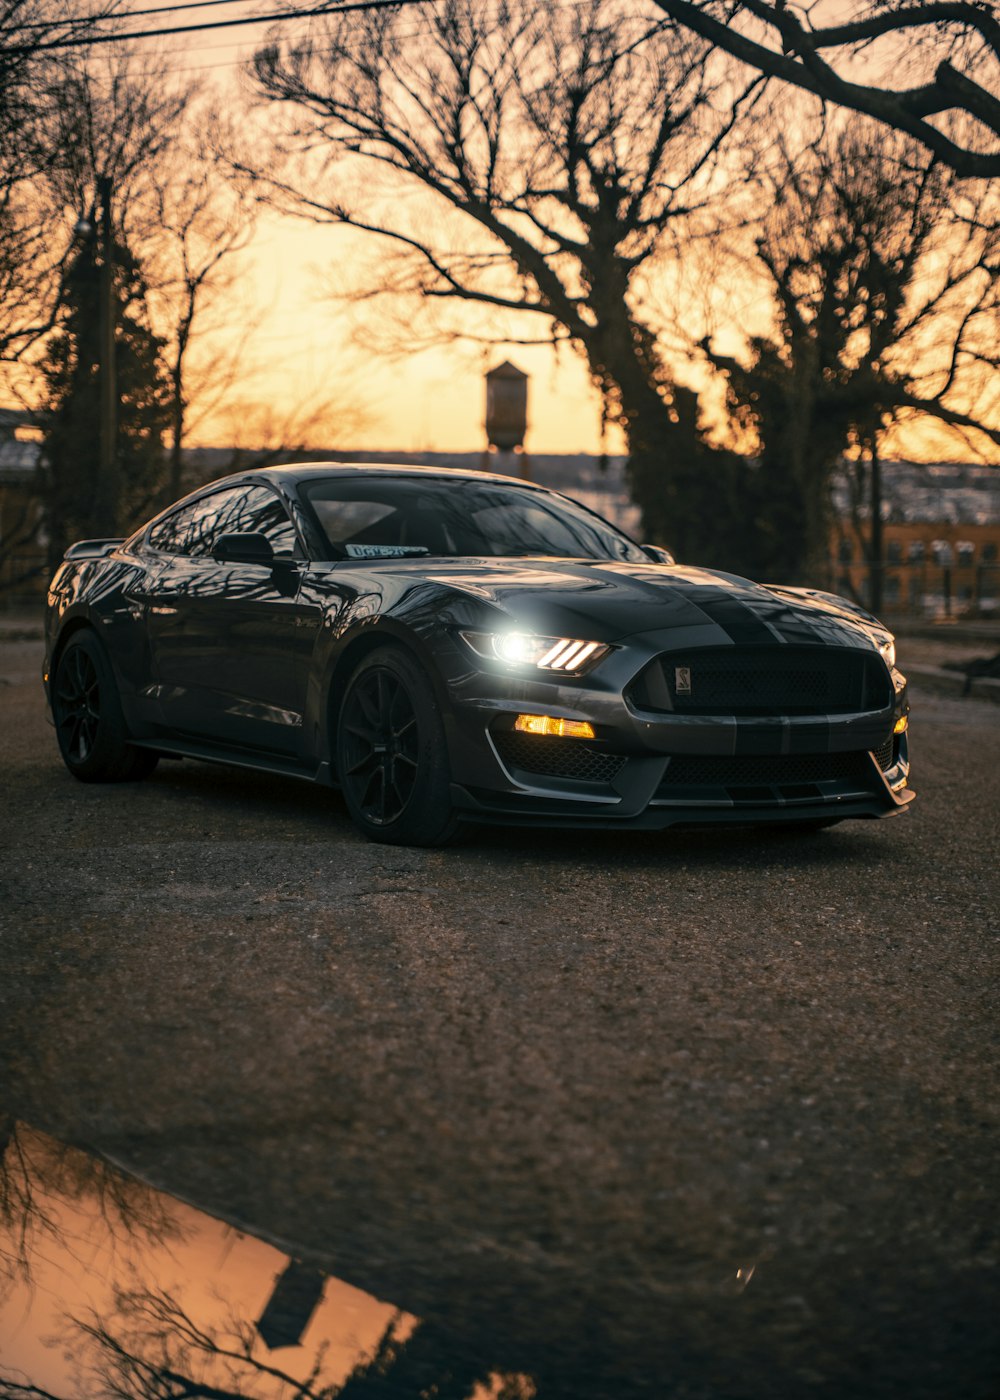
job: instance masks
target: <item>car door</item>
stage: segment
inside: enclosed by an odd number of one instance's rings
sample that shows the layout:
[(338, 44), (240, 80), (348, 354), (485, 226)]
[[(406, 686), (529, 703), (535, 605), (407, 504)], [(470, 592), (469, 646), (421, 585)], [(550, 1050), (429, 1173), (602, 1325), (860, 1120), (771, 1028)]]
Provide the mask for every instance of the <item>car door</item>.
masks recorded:
[[(148, 582), (146, 602), (152, 664), (163, 725), (178, 735), (286, 757), (302, 757), (302, 720), (310, 660), (320, 621), (320, 607), (301, 592), (300, 571), (305, 562), (296, 531), (280, 498), (271, 487), (251, 482), (209, 493), (158, 523), (149, 534), (149, 547), (164, 557), (164, 566)], [(222, 535), (265, 534), (275, 551), (274, 565), (216, 560), (211, 553)]]

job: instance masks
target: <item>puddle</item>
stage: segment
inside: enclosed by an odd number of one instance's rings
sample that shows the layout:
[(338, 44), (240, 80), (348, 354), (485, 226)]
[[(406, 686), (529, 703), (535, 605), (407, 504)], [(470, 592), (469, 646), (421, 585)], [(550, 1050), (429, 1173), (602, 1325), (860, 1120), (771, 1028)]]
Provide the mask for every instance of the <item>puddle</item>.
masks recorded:
[(453, 1355), (438, 1329), (318, 1267), (135, 1179), (100, 1157), (68, 1147), (22, 1123), (7, 1124), (0, 1167), (0, 1394), (57, 1397), (61, 1400), (102, 1400), (106, 1397), (259, 1397), (263, 1400), (331, 1400), (335, 1397), (447, 1395), (455, 1400), (531, 1400), (536, 1390), (528, 1376), (495, 1373), (486, 1358)]

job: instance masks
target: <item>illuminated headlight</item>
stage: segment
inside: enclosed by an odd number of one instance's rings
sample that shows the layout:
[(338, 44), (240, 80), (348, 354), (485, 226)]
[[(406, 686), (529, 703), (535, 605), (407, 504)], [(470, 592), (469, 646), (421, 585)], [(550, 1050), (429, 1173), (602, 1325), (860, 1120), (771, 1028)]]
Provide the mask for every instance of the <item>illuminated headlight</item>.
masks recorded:
[(878, 643), (878, 649), (890, 670), (894, 669), (896, 660), (896, 654), (895, 643), (893, 639), (889, 639)]
[(482, 658), (516, 666), (533, 667), (547, 671), (578, 675), (589, 669), (610, 651), (610, 647), (599, 642), (566, 638), (544, 637), (522, 632), (489, 633), (464, 631), (460, 635), (475, 653)]

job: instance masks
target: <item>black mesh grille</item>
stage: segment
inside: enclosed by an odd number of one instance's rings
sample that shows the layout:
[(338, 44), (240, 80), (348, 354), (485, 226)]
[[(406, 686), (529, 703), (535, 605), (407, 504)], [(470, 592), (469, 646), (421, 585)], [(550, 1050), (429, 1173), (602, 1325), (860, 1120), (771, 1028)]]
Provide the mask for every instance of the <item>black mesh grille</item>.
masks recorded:
[(672, 757), (660, 787), (695, 786), (737, 787), (748, 786), (780, 786), (850, 780), (863, 780), (873, 775), (867, 752), (802, 755), (695, 756), (683, 755)]
[(880, 768), (884, 771), (892, 767), (894, 759), (895, 742), (892, 736), (882, 745), (873, 751), (873, 755)]
[(615, 777), (626, 761), (624, 756), (596, 749), (590, 741), (525, 734), (509, 731), (496, 731), (492, 736), (500, 757), (507, 767), (538, 774), (584, 781), (606, 783)]
[[(832, 687), (830, 675), (819, 668), (768, 668), (747, 666), (734, 666), (723, 668), (696, 668), (697, 698), (693, 696), (684, 702), (714, 708), (738, 704), (744, 707), (750, 704), (772, 711), (788, 703), (824, 711), (830, 701)], [(683, 699), (675, 690), (675, 699)]]
[(652, 662), (630, 687), (629, 698), (638, 708), (687, 714), (778, 715), (846, 713), (886, 708), (891, 700), (890, 681), (884, 664), (878, 654), (832, 647), (764, 647), (740, 651), (734, 648), (685, 653), (665, 653)]

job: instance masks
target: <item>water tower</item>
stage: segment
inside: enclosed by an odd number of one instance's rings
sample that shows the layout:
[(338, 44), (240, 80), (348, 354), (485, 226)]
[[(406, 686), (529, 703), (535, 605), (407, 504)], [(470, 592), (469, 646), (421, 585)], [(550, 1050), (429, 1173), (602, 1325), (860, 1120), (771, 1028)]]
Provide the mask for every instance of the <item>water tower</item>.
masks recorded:
[(528, 375), (507, 360), (486, 374), (486, 434), (490, 452), (498, 454), (500, 460), (487, 460), (485, 464), (488, 468), (510, 475), (530, 477), (528, 458), (522, 449), (527, 428), (527, 405)]

